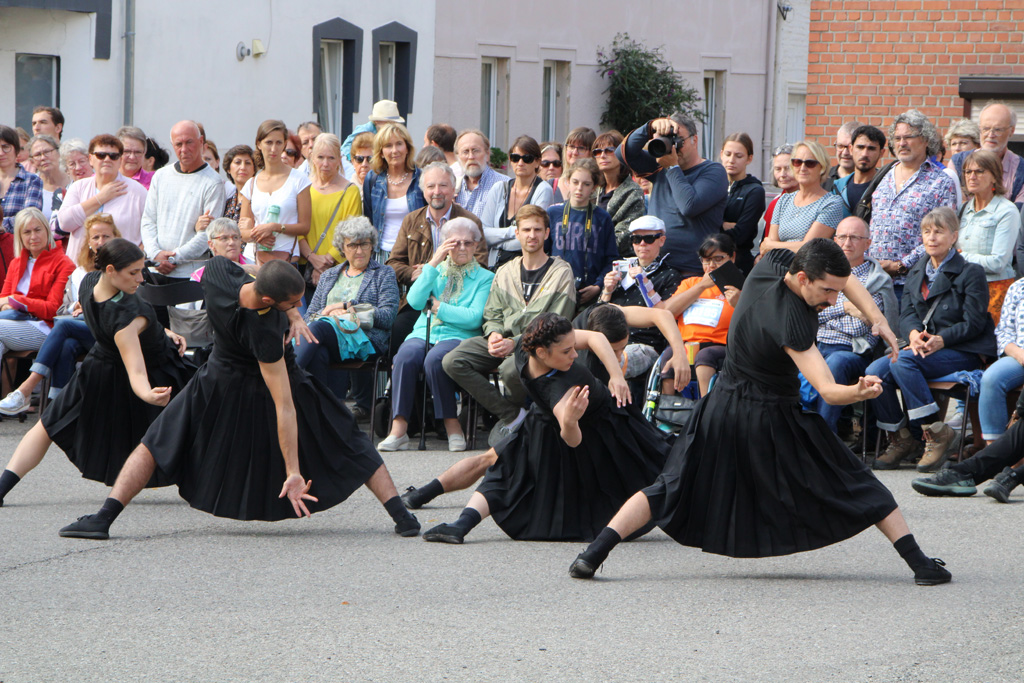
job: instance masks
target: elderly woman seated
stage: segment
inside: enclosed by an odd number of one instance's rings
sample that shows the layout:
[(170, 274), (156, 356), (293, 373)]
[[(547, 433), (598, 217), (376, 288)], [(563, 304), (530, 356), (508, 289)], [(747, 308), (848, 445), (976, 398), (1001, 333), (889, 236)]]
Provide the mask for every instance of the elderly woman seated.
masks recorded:
[[(206, 232), (209, 248), (213, 256), (223, 256), (241, 265), (251, 265), (250, 261), (244, 257), (243, 252), (244, 242), (236, 221), (227, 217), (220, 217), (210, 222), (207, 227)], [(202, 266), (193, 273), (191, 279), (200, 283), (206, 266)]]
[[(448, 437), (449, 451), (465, 451), (466, 443), (457, 415), (455, 382), (442, 369), (442, 358), (463, 340), (481, 334), (484, 310), (494, 274), (480, 266), (474, 256), (477, 245), (482, 238), (481, 231), (473, 221), (462, 216), (447, 221), (441, 231), (441, 243), (408, 292), (407, 299), (412, 308), (423, 311), (417, 320), (413, 330), (399, 348), (394, 360), (393, 375), (392, 427), (389, 435), (377, 446), (382, 452), (408, 449), (408, 423), (413, 409), (417, 377), (420, 368), (424, 368), (427, 384), (433, 397), (435, 419), (443, 419)], [(428, 322), (427, 309), (432, 313)]]
[[(346, 261), (323, 272), (306, 313), (306, 321), (319, 344), (301, 343), (296, 348), (296, 363), (318, 378), (327, 379), (330, 364), (357, 359), (360, 346), (375, 354), (382, 354), (388, 349), (391, 329), (399, 305), (399, 291), (394, 271), (370, 258), (378, 244), (378, 233), (367, 218), (359, 216), (348, 219), (337, 225), (333, 239), (334, 246), (345, 255)], [(343, 400), (348, 392), (348, 373), (343, 371), (340, 375), (340, 384), (331, 388)], [(360, 413), (369, 413), (372, 395), (356, 398), (367, 401), (367, 405), (357, 405)], [(368, 348), (359, 341), (368, 341), (372, 348)]]
[(871, 363), (864, 374), (882, 379), (882, 394), (872, 402), (879, 428), (889, 432), (889, 447), (875, 461), (875, 469), (897, 469), (901, 461), (915, 450), (916, 442), (909, 431), (897, 391), (903, 395), (909, 419), (923, 429), (927, 447), (918, 465), (918, 472), (938, 471), (945, 462), (955, 434), (951, 428), (940, 420), (939, 409), (928, 386), (929, 381), (958, 371), (972, 371), (981, 367), (984, 357), (996, 358), (997, 350), (993, 321), (988, 311), (988, 289), (984, 269), (979, 265), (967, 262), (957, 249), (959, 223), (955, 212), (947, 206), (930, 211), (921, 222), (923, 248), (928, 258), (922, 258), (909, 270), (901, 306), (899, 335), (910, 343), (893, 363), (887, 355)]

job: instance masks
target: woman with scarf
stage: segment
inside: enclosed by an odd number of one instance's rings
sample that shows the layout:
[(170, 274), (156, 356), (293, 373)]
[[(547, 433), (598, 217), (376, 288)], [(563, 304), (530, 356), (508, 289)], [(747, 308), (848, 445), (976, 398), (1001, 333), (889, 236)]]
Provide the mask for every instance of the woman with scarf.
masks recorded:
[[(484, 310), (494, 274), (478, 265), (474, 256), (477, 245), (482, 238), (480, 230), (471, 219), (459, 217), (446, 222), (441, 231), (441, 243), (408, 292), (407, 300), (414, 309), (423, 310), (413, 330), (399, 348), (394, 360), (392, 379), (393, 396), (391, 432), (377, 447), (383, 452), (408, 449), (408, 422), (413, 410), (417, 376), (421, 367), (425, 369), (426, 380), (433, 396), (435, 418), (444, 420), (450, 451), (457, 452), (466, 450), (466, 441), (457, 417), (456, 386), (442, 368), (443, 357), (463, 340), (481, 334)], [(427, 306), (431, 311), (429, 336), (431, 344), (427, 345)]]

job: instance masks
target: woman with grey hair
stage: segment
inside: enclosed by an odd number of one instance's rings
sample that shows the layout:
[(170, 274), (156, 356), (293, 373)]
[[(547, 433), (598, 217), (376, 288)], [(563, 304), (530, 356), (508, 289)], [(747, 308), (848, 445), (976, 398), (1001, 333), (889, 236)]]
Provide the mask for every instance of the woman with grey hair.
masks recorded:
[(443, 420), (447, 434), (449, 451), (460, 452), (466, 450), (466, 441), (457, 416), (456, 393), (457, 387), (442, 367), (443, 358), (463, 340), (481, 334), (484, 309), (494, 276), (492, 272), (480, 266), (475, 257), (475, 250), (483, 236), (474, 221), (464, 216), (447, 221), (441, 231), (441, 243), (408, 292), (407, 301), (413, 309), (422, 311), (412, 331), (399, 348), (394, 359), (392, 379), (392, 425), (389, 435), (377, 446), (380, 451), (406, 450), (409, 444), (408, 425), (413, 410), (417, 379), (420, 369), (424, 369), (427, 383), (433, 397), (435, 419)]
[(88, 146), (83, 140), (75, 138), (61, 142), (60, 149), (61, 165), (69, 176), (72, 182), (93, 176), (93, 169), (89, 161), (89, 153)]
[[(223, 256), (241, 265), (254, 265), (242, 254), (244, 243), (237, 222), (231, 218), (219, 217), (208, 224), (206, 231), (208, 245), (213, 256)], [(190, 278), (199, 283), (205, 270), (205, 265), (196, 270)]]
[(61, 206), (65, 192), (71, 180), (60, 168), (59, 142), (50, 135), (41, 134), (31, 138), (28, 145), (31, 160), (35, 168), (35, 173), (42, 179), (43, 189), (42, 211), (48, 222)]
[(121, 160), (121, 172), (125, 177), (135, 180), (144, 186), (148, 191), (154, 172), (146, 171), (144, 167), (147, 148), (147, 138), (145, 134), (140, 128), (132, 126), (123, 126), (114, 134), (122, 142), (123, 150)]
[[(350, 339), (341, 339), (340, 334), (356, 335), (363, 331), (377, 354), (385, 353), (389, 346), (391, 329), (399, 305), (399, 290), (394, 270), (370, 258), (378, 243), (378, 232), (365, 216), (348, 218), (336, 227), (333, 241), (336, 248), (344, 254), (346, 261), (325, 271), (321, 275), (305, 317), (311, 331), (317, 338), (319, 344), (301, 344), (296, 347), (296, 363), (318, 378), (327, 379), (330, 366), (350, 359), (343, 352), (348, 350)], [(363, 410), (368, 417), (373, 395), (359, 393), (356, 417), (361, 419)], [(348, 373), (342, 371), (340, 381), (331, 387), (343, 401), (348, 391)], [(348, 325), (356, 316), (356, 305), (369, 304), (373, 310), (359, 314), (359, 325)]]
[(969, 119), (960, 119), (952, 124), (945, 135), (944, 139), (947, 150), (950, 155), (950, 161), (948, 166), (952, 167), (952, 156), (960, 152), (969, 151), (980, 148), (980, 129), (977, 123)]

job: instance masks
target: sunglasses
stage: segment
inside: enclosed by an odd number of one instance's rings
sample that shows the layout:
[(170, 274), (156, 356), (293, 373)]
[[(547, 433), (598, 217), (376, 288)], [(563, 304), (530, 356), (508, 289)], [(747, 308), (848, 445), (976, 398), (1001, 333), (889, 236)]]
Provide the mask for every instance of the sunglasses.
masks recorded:
[(512, 163), (517, 163), (521, 161), (527, 164), (532, 164), (536, 160), (535, 156), (531, 154), (527, 154), (523, 155), (516, 153), (512, 153), (508, 156)]
[(812, 170), (820, 166), (820, 162), (815, 159), (802, 159), (793, 157), (791, 159), (791, 163), (794, 168), (799, 168), (803, 166), (807, 168)]
[(294, 158), (298, 158), (299, 154), (300, 153), (296, 150), (292, 149), (286, 149), (285, 152), (288, 156)]
[(630, 240), (633, 245), (637, 245), (642, 243), (650, 245), (654, 244), (659, 239), (665, 235), (661, 234), (657, 234), (655, 235), (631, 235)]
[(372, 156), (370, 155), (365, 156), (361, 155), (353, 155), (352, 160), (356, 163), (367, 163), (371, 161)]
[(605, 147), (603, 148), (596, 148), (592, 150), (593, 156), (598, 156), (604, 154), (614, 154), (616, 148), (610, 147)]
[(546, 168), (552, 166), (556, 168), (562, 168), (562, 160), (543, 160), (540, 162), (541, 166)]
[(94, 152), (91, 154), (100, 160), (104, 160), (109, 159), (115, 161), (119, 160), (122, 155), (120, 152), (108, 152), (100, 151), (98, 152)]

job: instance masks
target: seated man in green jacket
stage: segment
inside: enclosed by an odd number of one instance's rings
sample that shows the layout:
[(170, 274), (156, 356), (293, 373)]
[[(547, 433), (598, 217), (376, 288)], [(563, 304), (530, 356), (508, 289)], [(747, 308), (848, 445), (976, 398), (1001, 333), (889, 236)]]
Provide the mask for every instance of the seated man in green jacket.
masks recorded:
[[(549, 233), (550, 224), (547, 211), (534, 205), (524, 205), (516, 214), (516, 236), (522, 246), (522, 256), (512, 259), (497, 270), (484, 311), (483, 336), (466, 339), (444, 357), (443, 366), (446, 373), (486, 409), (501, 420), (488, 440), (493, 442), (516, 429), (525, 415), (525, 393), (518, 376), (512, 355), (516, 338), (537, 315), (544, 312), (553, 312), (572, 319), (576, 303), (575, 276), (568, 262), (544, 253), (544, 245)], [(497, 369), (509, 398), (492, 384), (488, 375)]]

